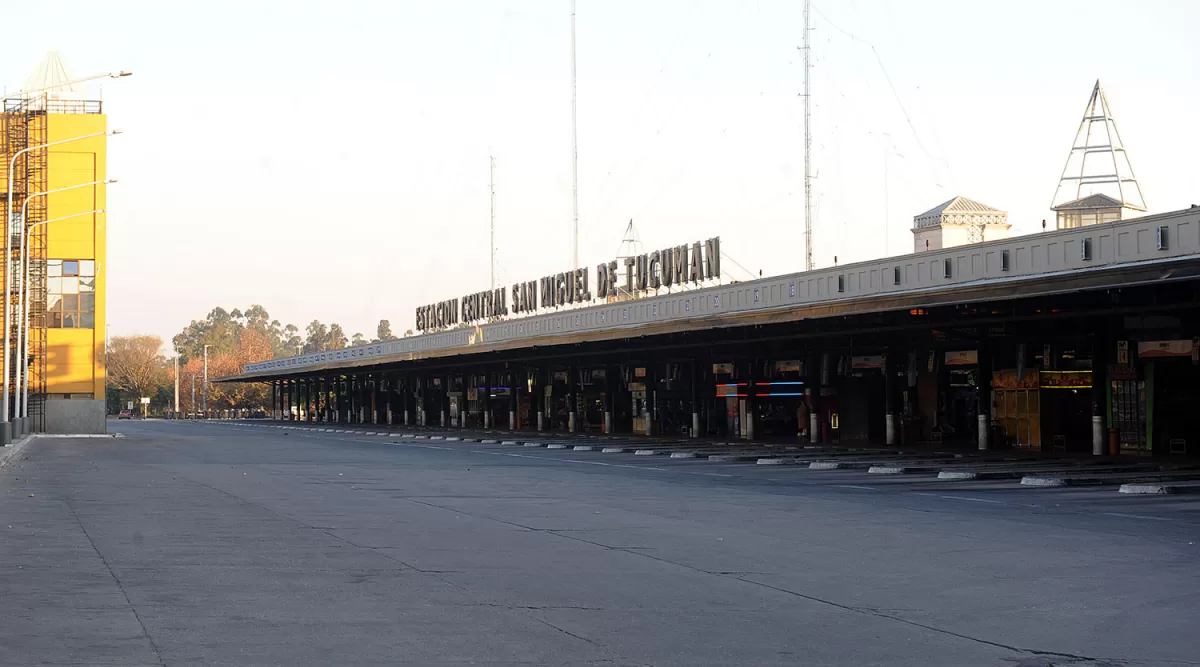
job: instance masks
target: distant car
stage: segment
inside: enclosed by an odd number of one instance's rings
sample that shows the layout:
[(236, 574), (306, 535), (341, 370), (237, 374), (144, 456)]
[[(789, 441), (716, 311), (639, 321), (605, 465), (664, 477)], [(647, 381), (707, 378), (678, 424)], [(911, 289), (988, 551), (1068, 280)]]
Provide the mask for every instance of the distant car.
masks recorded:
[(127, 419), (133, 419), (132, 412), (129, 410), (121, 410), (118, 416), (118, 420)]

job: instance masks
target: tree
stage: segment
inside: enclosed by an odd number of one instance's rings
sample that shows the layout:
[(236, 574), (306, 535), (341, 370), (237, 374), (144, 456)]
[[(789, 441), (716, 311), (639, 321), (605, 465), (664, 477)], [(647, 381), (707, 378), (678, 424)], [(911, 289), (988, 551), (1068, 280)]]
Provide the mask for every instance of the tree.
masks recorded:
[(108, 380), (112, 387), (131, 394), (136, 398), (151, 396), (166, 379), (166, 359), (158, 352), (162, 345), (162, 338), (150, 335), (133, 335), (131, 336), (116, 336), (109, 339), (106, 353)]
[(347, 343), (347, 338), (341, 326), (333, 322), (329, 328), (329, 335), (328, 346), (324, 349), (340, 349), (346, 347)]
[(374, 342), (384, 342), (398, 339), (393, 334), (390, 327), (390, 320), (383, 319), (378, 323), (376, 337)]
[(364, 345), (367, 341), (362, 333), (355, 333), (352, 338), (351, 343), (352, 346)]
[(329, 337), (329, 331), (327, 326), (315, 319), (306, 327), (306, 339), (303, 348), (303, 353), (311, 353), (320, 352), (328, 349)]

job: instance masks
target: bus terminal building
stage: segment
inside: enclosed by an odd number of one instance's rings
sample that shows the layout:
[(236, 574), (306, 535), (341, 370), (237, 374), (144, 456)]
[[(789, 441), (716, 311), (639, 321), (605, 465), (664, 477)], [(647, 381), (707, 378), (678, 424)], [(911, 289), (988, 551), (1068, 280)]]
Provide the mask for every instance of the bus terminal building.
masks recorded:
[(422, 306), (414, 313), (420, 334), (396, 340), (259, 362), (222, 382), (268, 382), (274, 387), (273, 418), (289, 420), (738, 439), (805, 438), (817, 442), (998, 448), (1154, 455), (1200, 456), (1200, 269), (1200, 208), (930, 250), (878, 260), (721, 285), (719, 238), (700, 241)]

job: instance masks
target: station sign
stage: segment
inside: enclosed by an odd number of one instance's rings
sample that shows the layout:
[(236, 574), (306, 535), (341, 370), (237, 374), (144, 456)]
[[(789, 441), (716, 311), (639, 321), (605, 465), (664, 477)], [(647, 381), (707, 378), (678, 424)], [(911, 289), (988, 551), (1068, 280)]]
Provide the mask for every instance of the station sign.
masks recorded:
[[(578, 268), (528, 281), (515, 283), (512, 288), (502, 287), (418, 307), (415, 316), (417, 331), (427, 332), (518, 314), (531, 313), (546, 309), (607, 299), (622, 293), (637, 297), (664, 287), (694, 285), (720, 277), (720, 238), (714, 237), (707, 240), (668, 248), (599, 264), (595, 268), (595, 281), (591, 282), (591, 273), (585, 268)], [(623, 263), (624, 283), (618, 285), (619, 269)]]

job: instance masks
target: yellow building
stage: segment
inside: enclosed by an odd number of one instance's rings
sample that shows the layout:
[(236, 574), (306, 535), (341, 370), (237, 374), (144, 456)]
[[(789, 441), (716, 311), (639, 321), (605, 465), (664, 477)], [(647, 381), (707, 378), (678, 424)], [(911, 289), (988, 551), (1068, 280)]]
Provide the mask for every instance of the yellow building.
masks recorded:
[[(9, 165), (13, 163), (11, 196), (5, 194), (15, 222), (9, 249), (14, 261), (19, 253), (21, 233), (26, 237), (29, 278), (23, 293), (28, 303), (28, 405), (14, 395), (20, 370), (15, 328), (10, 331), (10, 419), (14, 419), (14, 436), (26, 431), (67, 432), (105, 432), (105, 214), (105, 191), (106, 169), (107, 122), (101, 103), (76, 85), (66, 84), (72, 80), (58, 53), (50, 53), (26, 83), (24, 91), (4, 101), (3, 188), (8, 189)], [(10, 283), (10, 326), (19, 320), (17, 288)], [(19, 280), (18, 270), (13, 267), (13, 278)]]

